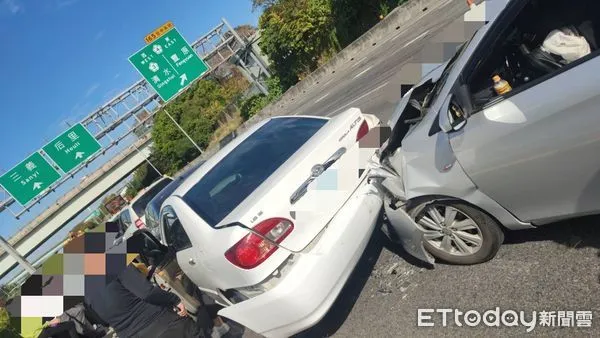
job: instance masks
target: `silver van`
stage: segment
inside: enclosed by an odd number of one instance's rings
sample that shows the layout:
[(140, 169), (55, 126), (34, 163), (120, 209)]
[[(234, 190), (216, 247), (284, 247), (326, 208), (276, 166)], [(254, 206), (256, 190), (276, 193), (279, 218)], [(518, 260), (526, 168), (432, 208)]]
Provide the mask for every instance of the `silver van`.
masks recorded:
[[(504, 231), (531, 228), (564, 219), (600, 213), (600, 62), (598, 47), (600, 36), (600, 2), (596, 0), (571, 1), (511, 0), (497, 18), (483, 27), (461, 47), (453, 58), (429, 74), (403, 97), (391, 118), (392, 135), (380, 150), (370, 178), (385, 196), (385, 211), (390, 224), (391, 236), (414, 256), (430, 263), (437, 259), (456, 264), (477, 264), (493, 258), (504, 239)], [(494, 90), (494, 76), (505, 79), (513, 89), (499, 96)]]

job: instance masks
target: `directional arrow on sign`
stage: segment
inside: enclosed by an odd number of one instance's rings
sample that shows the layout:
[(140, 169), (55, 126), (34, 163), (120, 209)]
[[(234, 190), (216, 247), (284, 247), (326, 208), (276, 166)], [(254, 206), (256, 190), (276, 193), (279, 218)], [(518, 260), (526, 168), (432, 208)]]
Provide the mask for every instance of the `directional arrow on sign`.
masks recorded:
[(184, 74), (180, 76), (181, 82), (180, 80), (180, 85), (183, 86), (185, 82), (185, 81), (189, 80), (187, 78), (187, 76), (184, 72)]
[(79, 159), (83, 158), (83, 154), (84, 156), (85, 152), (76, 152), (75, 157), (75, 159)]
[(42, 182), (35, 182), (33, 185), (33, 190), (36, 190), (41, 189), (42, 185)]

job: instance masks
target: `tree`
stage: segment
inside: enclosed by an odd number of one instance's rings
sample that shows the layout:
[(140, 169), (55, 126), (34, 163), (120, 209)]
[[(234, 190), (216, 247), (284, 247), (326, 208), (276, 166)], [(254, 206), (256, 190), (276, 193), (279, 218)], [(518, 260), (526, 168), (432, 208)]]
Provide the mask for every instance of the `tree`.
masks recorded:
[(17, 337), (19, 336), (15, 334), (14, 330), (15, 329), (11, 327), (11, 319), (10, 315), (8, 311), (5, 307), (0, 307), (0, 333), (2, 333), (3, 338), (5, 333), (7, 338), (8, 337)]
[(274, 5), (279, 1), (277, 0), (252, 0), (253, 8), (253, 10), (260, 9), (264, 10)]
[[(159, 173), (146, 162), (145, 162), (134, 172), (133, 177), (126, 191), (126, 195), (132, 198), (142, 189), (148, 186), (153, 182), (160, 176)], [(111, 197), (116, 197), (115, 193), (108, 196)], [(110, 199), (110, 198), (104, 200), (106, 201)], [(152, 159), (149, 160), (152, 162)]]
[(281, 0), (267, 8), (259, 19), (259, 27), (261, 31), (261, 38), (260, 47), (271, 59), (275, 71), (279, 76), (283, 88), (287, 89), (298, 81), (299, 77), (312, 71), (332, 55), (339, 50), (331, 8), (329, 0)]
[[(205, 79), (201, 80), (164, 107), (200, 148), (205, 149), (210, 142), (213, 133), (219, 125), (219, 121), (232, 101), (248, 88), (249, 84), (237, 70), (232, 70), (232, 75), (220, 83), (215, 80)], [(172, 175), (200, 155), (199, 151), (163, 111), (159, 111), (154, 118), (154, 125), (152, 131), (153, 143), (152, 155), (149, 160), (163, 173)], [(136, 171), (132, 185), (137, 186), (135, 175), (144, 176)]]
[(266, 81), (269, 93), (265, 95), (261, 93), (248, 98), (242, 102), (240, 109), (241, 115), (244, 120), (246, 120), (253, 116), (267, 105), (272, 102), (278, 99), (283, 93), (280, 82), (279, 77), (273, 76)]
[(253, 0), (253, 7), (264, 9), (258, 23), (262, 33), (260, 45), (262, 49), (272, 62), (272, 69), (280, 78), (283, 89), (289, 88), (306, 75), (325, 63), (337, 52), (348, 45), (372, 27), (395, 7), (407, 1), (405, 0)]
[(382, 1), (364, 0), (331, 0), (332, 13), (335, 24), (337, 36), (341, 46), (345, 47), (363, 34), (378, 22), (379, 8)]

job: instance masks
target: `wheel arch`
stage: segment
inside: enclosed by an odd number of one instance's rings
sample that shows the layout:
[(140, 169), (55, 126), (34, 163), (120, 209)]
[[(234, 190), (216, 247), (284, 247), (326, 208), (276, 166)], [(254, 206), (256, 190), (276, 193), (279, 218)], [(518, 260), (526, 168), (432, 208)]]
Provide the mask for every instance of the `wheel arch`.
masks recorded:
[(406, 208), (410, 215), (414, 216), (411, 211), (415, 208), (436, 201), (451, 201), (463, 203), (487, 215), (498, 224), (503, 231), (533, 228), (531, 224), (522, 222), (494, 201), (479, 192), (479, 195), (483, 195), (485, 198), (474, 199), (467, 199), (449, 195), (435, 194), (424, 195), (416, 196), (407, 200), (406, 204)]

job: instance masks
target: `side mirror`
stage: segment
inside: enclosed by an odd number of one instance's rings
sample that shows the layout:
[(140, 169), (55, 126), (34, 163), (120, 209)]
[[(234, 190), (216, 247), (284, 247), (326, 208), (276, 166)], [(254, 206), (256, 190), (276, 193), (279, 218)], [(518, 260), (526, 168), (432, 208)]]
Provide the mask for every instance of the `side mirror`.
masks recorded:
[(439, 125), (442, 131), (448, 133), (454, 131), (459, 131), (466, 125), (467, 121), (467, 116), (461, 106), (458, 105), (454, 99), (453, 95), (448, 95), (443, 104), (439, 112)]
[(123, 241), (123, 237), (121, 236), (117, 236), (115, 240), (113, 242), (113, 246), (117, 246), (121, 244)]

